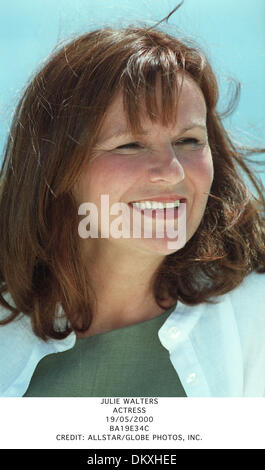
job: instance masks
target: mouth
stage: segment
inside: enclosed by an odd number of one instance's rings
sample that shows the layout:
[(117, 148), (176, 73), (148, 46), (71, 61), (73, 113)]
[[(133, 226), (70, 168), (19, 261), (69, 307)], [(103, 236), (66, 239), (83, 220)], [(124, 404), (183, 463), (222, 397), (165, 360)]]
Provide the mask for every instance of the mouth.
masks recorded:
[[(127, 204), (134, 210), (142, 212), (142, 214), (149, 216), (163, 218), (166, 216), (168, 217), (170, 212), (174, 219), (178, 217), (178, 212), (180, 208), (185, 206), (186, 199), (182, 198), (173, 200), (172, 198), (169, 200), (162, 201), (160, 200), (150, 200), (132, 201)], [(171, 211), (167, 210), (171, 208)]]
[(149, 210), (163, 210), (169, 208), (177, 208), (180, 206), (181, 200), (176, 200), (171, 202), (151, 201), (147, 201), (131, 202), (128, 204), (139, 209), (144, 210), (148, 209)]

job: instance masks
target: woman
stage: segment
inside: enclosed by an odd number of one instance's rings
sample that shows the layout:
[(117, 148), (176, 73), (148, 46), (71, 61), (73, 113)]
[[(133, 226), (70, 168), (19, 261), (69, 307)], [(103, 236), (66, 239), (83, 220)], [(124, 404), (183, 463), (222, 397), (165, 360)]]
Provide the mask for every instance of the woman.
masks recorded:
[[(0, 207), (1, 267), (1, 380), (1, 396), (265, 396), (265, 348), (263, 338), (265, 322), (265, 248), (264, 199), (261, 186), (246, 162), (247, 151), (235, 147), (225, 130), (217, 111), (218, 89), (214, 73), (206, 58), (198, 49), (158, 30), (147, 28), (129, 28), (117, 30), (106, 28), (83, 35), (54, 53), (27, 88), (18, 106), (8, 142), (2, 170), (2, 187)], [(247, 187), (242, 176), (242, 170), (256, 188), (255, 197)]]

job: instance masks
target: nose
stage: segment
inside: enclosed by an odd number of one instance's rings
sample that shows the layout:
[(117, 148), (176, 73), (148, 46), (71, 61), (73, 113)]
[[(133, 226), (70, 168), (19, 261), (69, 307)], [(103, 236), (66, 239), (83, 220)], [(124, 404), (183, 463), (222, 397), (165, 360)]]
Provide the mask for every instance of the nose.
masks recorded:
[(148, 170), (149, 176), (150, 181), (154, 183), (157, 182), (162, 182), (162, 181), (175, 184), (183, 180), (185, 177), (184, 169), (178, 158), (174, 150), (171, 146), (168, 148), (164, 148), (157, 152), (153, 156), (152, 161)]

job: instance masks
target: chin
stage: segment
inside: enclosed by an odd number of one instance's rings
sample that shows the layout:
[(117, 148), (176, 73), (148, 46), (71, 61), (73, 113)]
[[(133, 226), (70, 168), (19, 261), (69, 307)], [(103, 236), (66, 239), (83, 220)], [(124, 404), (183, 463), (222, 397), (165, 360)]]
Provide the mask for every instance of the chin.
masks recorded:
[(173, 253), (178, 251), (185, 246), (187, 240), (177, 240), (161, 238), (155, 238), (149, 239), (145, 238), (140, 240), (137, 244), (138, 248), (143, 251), (162, 256), (167, 256)]

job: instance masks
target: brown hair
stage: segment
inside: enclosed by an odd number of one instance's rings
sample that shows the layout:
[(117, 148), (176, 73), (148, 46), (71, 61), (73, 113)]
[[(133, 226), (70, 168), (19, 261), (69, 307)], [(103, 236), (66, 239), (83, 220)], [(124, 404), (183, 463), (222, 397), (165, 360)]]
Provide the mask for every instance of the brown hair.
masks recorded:
[[(88, 33), (77, 38), (54, 53), (28, 86), (18, 105), (7, 144), (5, 156), (1, 172), (2, 184), (0, 204), (0, 277), (2, 294), (9, 291), (15, 305), (9, 304), (5, 295), (0, 295), (0, 303), (13, 312), (3, 323), (13, 320), (20, 312), (31, 316), (34, 333), (42, 338), (64, 338), (71, 330), (86, 331), (90, 325), (92, 314), (92, 294), (88, 281), (88, 272), (82, 264), (78, 239), (78, 213), (72, 190), (82, 171), (86, 156), (92, 150), (107, 109), (118, 91), (123, 90), (125, 107), (132, 130), (137, 130), (140, 120), (143, 99), (151, 119), (156, 120), (155, 86), (158, 73), (161, 78), (162, 92), (164, 107), (160, 118), (165, 123), (172, 121), (175, 115), (179, 73), (185, 72), (193, 78), (203, 92), (207, 107), (207, 125), (214, 166), (214, 178), (205, 213), (197, 231), (182, 249), (166, 257), (154, 278), (154, 293), (160, 305), (166, 292), (174, 299), (191, 305), (212, 301), (212, 297), (225, 293), (236, 287), (250, 271), (265, 272), (265, 231), (264, 216), (265, 202), (262, 192), (262, 186), (248, 164), (248, 155), (262, 151), (235, 147), (225, 129), (217, 112), (218, 90), (215, 76), (206, 58), (198, 48), (157, 29), (128, 27), (123, 29), (106, 28)], [(63, 329), (55, 328), (55, 319), (60, 303), (68, 321)], [(251, 194), (243, 179), (242, 172), (249, 177), (257, 194)]]

